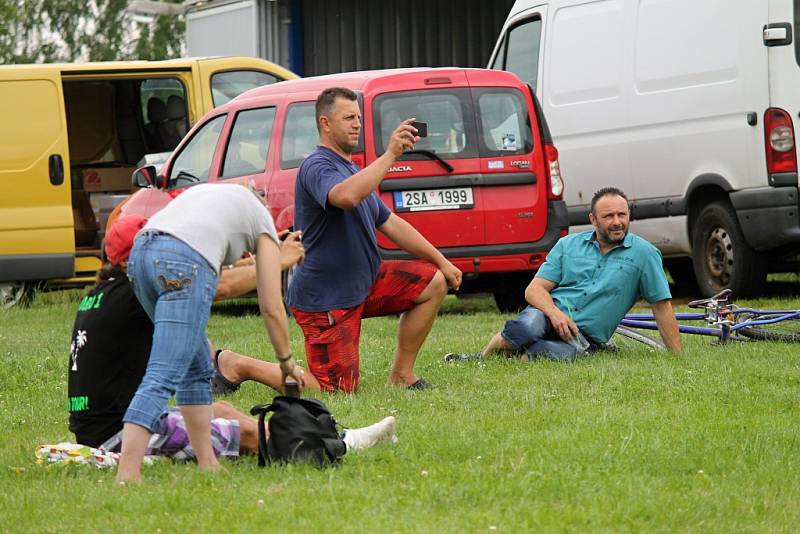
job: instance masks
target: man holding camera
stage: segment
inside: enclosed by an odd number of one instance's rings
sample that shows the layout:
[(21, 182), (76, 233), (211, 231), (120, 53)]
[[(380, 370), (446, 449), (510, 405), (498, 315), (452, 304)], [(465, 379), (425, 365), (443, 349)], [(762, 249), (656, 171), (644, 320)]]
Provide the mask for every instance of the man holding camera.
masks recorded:
[[(360, 170), (350, 158), (358, 143), (362, 125), (356, 94), (348, 89), (335, 87), (324, 90), (316, 100), (316, 118), (321, 144), (300, 166), (295, 188), (295, 228), (303, 232), (306, 259), (297, 269), (288, 292), (288, 303), (304, 334), (308, 366), (323, 390), (353, 392), (359, 385), (359, 342), (361, 319), (401, 313), (396, 351), (388, 380), (389, 385), (419, 389), (431, 387), (426, 380), (415, 375), (413, 368), (419, 350), (430, 330), (448, 287), (457, 290), (461, 283), (461, 272), (407, 222), (390, 212), (375, 192), (390, 166), (419, 140), (412, 118), (403, 121), (391, 135), (386, 152), (365, 168)], [(405, 251), (428, 262), (381, 261), (375, 230), (380, 231)]]

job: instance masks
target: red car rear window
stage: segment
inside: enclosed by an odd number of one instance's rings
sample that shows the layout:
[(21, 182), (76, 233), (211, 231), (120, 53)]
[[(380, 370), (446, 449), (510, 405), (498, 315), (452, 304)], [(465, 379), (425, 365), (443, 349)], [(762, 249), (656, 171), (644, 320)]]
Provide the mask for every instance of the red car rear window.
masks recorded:
[[(390, 135), (403, 119), (413, 118), (428, 124), (428, 137), (420, 140), (415, 146), (415, 150), (427, 150), (448, 159), (455, 158), (492, 157), (530, 153), (533, 147), (530, 119), (525, 99), (520, 91), (510, 88), (482, 88), (474, 89), (458, 88), (387, 93), (376, 98), (373, 106), (376, 150), (379, 154), (384, 152)], [(424, 158), (424, 156), (409, 154), (401, 158), (406, 159)]]
[[(474, 129), (474, 116), (469, 89), (439, 89), (433, 90), (409, 91), (389, 93), (378, 96), (373, 105), (376, 150), (379, 154), (384, 152), (391, 134), (404, 119), (412, 118), (428, 124), (428, 137), (421, 139), (415, 146), (415, 150), (427, 150), (447, 158), (462, 158), (477, 157)], [(424, 156), (406, 155), (403, 159), (425, 158)]]

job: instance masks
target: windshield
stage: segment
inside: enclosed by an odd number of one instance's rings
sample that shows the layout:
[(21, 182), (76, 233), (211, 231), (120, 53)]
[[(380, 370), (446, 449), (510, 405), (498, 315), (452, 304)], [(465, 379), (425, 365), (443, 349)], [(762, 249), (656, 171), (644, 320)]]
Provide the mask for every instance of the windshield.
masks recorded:
[(269, 85), (281, 81), (276, 77), (270, 74), (259, 71), (231, 71), (221, 72), (213, 75), (211, 79), (212, 98), (215, 107), (219, 106), (228, 102), (237, 96), (248, 90), (265, 85)]
[[(373, 105), (376, 151), (379, 155), (385, 151), (391, 134), (403, 119), (412, 118), (427, 123), (428, 136), (414, 145), (414, 152), (428, 151), (444, 159), (505, 156), (528, 153), (533, 149), (529, 115), (525, 99), (520, 91), (510, 88), (483, 88), (470, 90), (466, 89), (442, 89), (389, 93), (377, 97)], [(431, 159), (428, 155), (413, 153), (404, 154), (401, 159)]]

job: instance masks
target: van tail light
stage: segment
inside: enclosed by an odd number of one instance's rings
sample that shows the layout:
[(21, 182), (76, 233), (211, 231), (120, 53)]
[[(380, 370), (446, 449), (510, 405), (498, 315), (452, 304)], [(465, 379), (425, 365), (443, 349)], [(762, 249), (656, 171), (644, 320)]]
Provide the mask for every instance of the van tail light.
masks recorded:
[(548, 173), (547, 194), (548, 200), (560, 200), (563, 198), (564, 184), (560, 169), (558, 158), (558, 150), (554, 145), (548, 144), (544, 146), (544, 151)]
[(797, 172), (797, 162), (792, 119), (786, 111), (779, 108), (768, 108), (765, 113), (765, 142), (768, 173), (778, 173)]
[(351, 155), (351, 159), (353, 163), (361, 169), (364, 169), (366, 165), (365, 164), (365, 154), (363, 153), (352, 153)]

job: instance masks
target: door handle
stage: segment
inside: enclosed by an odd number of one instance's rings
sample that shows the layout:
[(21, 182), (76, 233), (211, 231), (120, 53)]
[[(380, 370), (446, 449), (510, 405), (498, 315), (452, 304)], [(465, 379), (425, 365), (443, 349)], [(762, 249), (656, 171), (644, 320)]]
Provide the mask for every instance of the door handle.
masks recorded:
[(747, 121), (748, 125), (753, 126), (757, 125), (758, 117), (758, 116), (756, 112), (748, 112), (747, 115)]
[(56, 186), (63, 184), (64, 178), (64, 169), (62, 157), (58, 154), (54, 154), (49, 157), (49, 175), (51, 184)]

